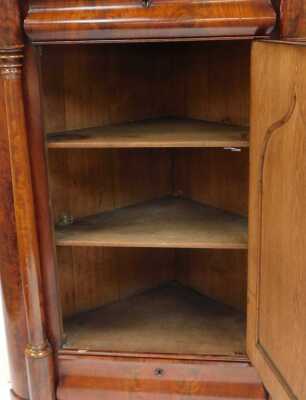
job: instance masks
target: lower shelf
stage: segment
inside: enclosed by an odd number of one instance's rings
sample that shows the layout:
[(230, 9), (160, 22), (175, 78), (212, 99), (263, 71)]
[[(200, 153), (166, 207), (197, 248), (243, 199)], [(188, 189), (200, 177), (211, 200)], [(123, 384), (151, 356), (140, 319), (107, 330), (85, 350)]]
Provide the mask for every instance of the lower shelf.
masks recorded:
[(150, 290), (122, 301), (104, 306), (97, 310), (81, 314), (65, 322), (65, 330), (68, 340), (64, 348), (70, 348), (95, 351), (150, 353), (185, 354), (200, 355), (238, 355), (245, 354), (245, 323), (243, 314), (231, 308), (189, 289), (174, 283), (159, 288)]

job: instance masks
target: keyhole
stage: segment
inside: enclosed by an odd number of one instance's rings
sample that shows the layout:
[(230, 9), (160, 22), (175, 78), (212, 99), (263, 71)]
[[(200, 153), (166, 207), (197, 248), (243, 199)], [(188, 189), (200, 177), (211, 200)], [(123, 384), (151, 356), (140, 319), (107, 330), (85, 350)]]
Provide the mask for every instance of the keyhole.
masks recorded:
[(164, 370), (161, 368), (156, 368), (154, 372), (155, 375), (158, 376), (163, 376), (164, 374)]

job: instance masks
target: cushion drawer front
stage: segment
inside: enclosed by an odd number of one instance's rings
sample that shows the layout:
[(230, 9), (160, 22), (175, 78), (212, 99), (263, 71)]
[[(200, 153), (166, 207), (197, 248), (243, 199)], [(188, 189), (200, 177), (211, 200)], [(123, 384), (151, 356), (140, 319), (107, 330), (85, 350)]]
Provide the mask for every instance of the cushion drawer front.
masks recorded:
[(275, 22), (275, 14), (269, 0), (125, 0), (91, 1), (83, 0), (75, 1), (33, 0), (25, 24), (26, 31), (33, 41), (65, 41), (112, 40), (190, 38), (221, 37), (250, 37), (270, 34)]

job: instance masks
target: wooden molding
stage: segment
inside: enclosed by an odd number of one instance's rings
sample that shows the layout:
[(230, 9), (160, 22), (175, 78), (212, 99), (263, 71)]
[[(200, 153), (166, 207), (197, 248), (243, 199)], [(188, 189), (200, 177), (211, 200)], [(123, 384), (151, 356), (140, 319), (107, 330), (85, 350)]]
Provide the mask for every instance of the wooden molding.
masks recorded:
[(20, 76), (22, 71), (23, 61), (24, 56), (23, 51), (23, 45), (19, 45), (11, 48), (4, 49), (0, 49), (0, 73), (3, 79), (14, 79)]
[(52, 350), (49, 344), (46, 342), (44, 346), (32, 346), (28, 345), (25, 351), (26, 358), (27, 357), (33, 358), (35, 359), (39, 359), (49, 357), (49, 356), (52, 352)]
[[(305, 322), (301, 312), (304, 287), (304, 269), (305, 229), (304, 206), (305, 194), (303, 177), (305, 176), (305, 160), (303, 150), (305, 146), (305, 82), (304, 78), (305, 60), (305, 47), (301, 45), (290, 45), (283, 43), (266, 43), (254, 44), (252, 65), (253, 77), (252, 85), (251, 138), (250, 146), (251, 150), (249, 239), (248, 318), (247, 346), (250, 359), (261, 375), (266, 387), (275, 399), (304, 398), (305, 390), (299, 382), (303, 382), (302, 368), (305, 354), (304, 328)], [(273, 106), (263, 107), (262, 98), (268, 104)], [(295, 343), (288, 347), (283, 343)], [(274, 69), (277, 64), (279, 73)]]
[[(260, 156), (259, 171), (259, 180), (260, 184), (259, 197), (259, 205), (258, 222), (259, 228), (258, 235), (259, 233), (258, 243), (260, 243), (259, 252), (259, 261), (258, 272), (260, 278), (262, 275), (262, 264), (263, 230), (264, 226), (263, 215), (264, 182), (264, 175), (266, 158), (270, 145), (272, 145), (273, 140), (278, 134), (284, 132), (280, 129), (289, 122), (293, 115), (297, 104), (297, 94), (294, 92), (291, 98), (288, 109), (284, 116), (272, 124), (268, 129), (264, 137), (261, 158)], [(257, 309), (256, 346), (270, 367), (275, 373), (288, 393), (293, 397), (295, 397), (286, 381), (277, 367), (274, 363), (268, 351), (261, 342), (260, 337), (260, 324), (261, 310), (259, 305)], [(259, 281), (257, 293), (257, 301), (260, 306), (261, 294), (261, 285)]]

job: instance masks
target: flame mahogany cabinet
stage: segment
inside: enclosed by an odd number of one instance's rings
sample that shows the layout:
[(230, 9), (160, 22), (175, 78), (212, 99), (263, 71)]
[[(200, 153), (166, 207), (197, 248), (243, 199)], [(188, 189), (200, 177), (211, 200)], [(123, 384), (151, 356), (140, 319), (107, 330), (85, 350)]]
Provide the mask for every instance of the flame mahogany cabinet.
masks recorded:
[(306, 400), (306, 73), (306, 4), (304, 0), (284, 0), (272, 4), (267, 0), (0, 0), (0, 270), (12, 381), (12, 399), (53, 400)]

